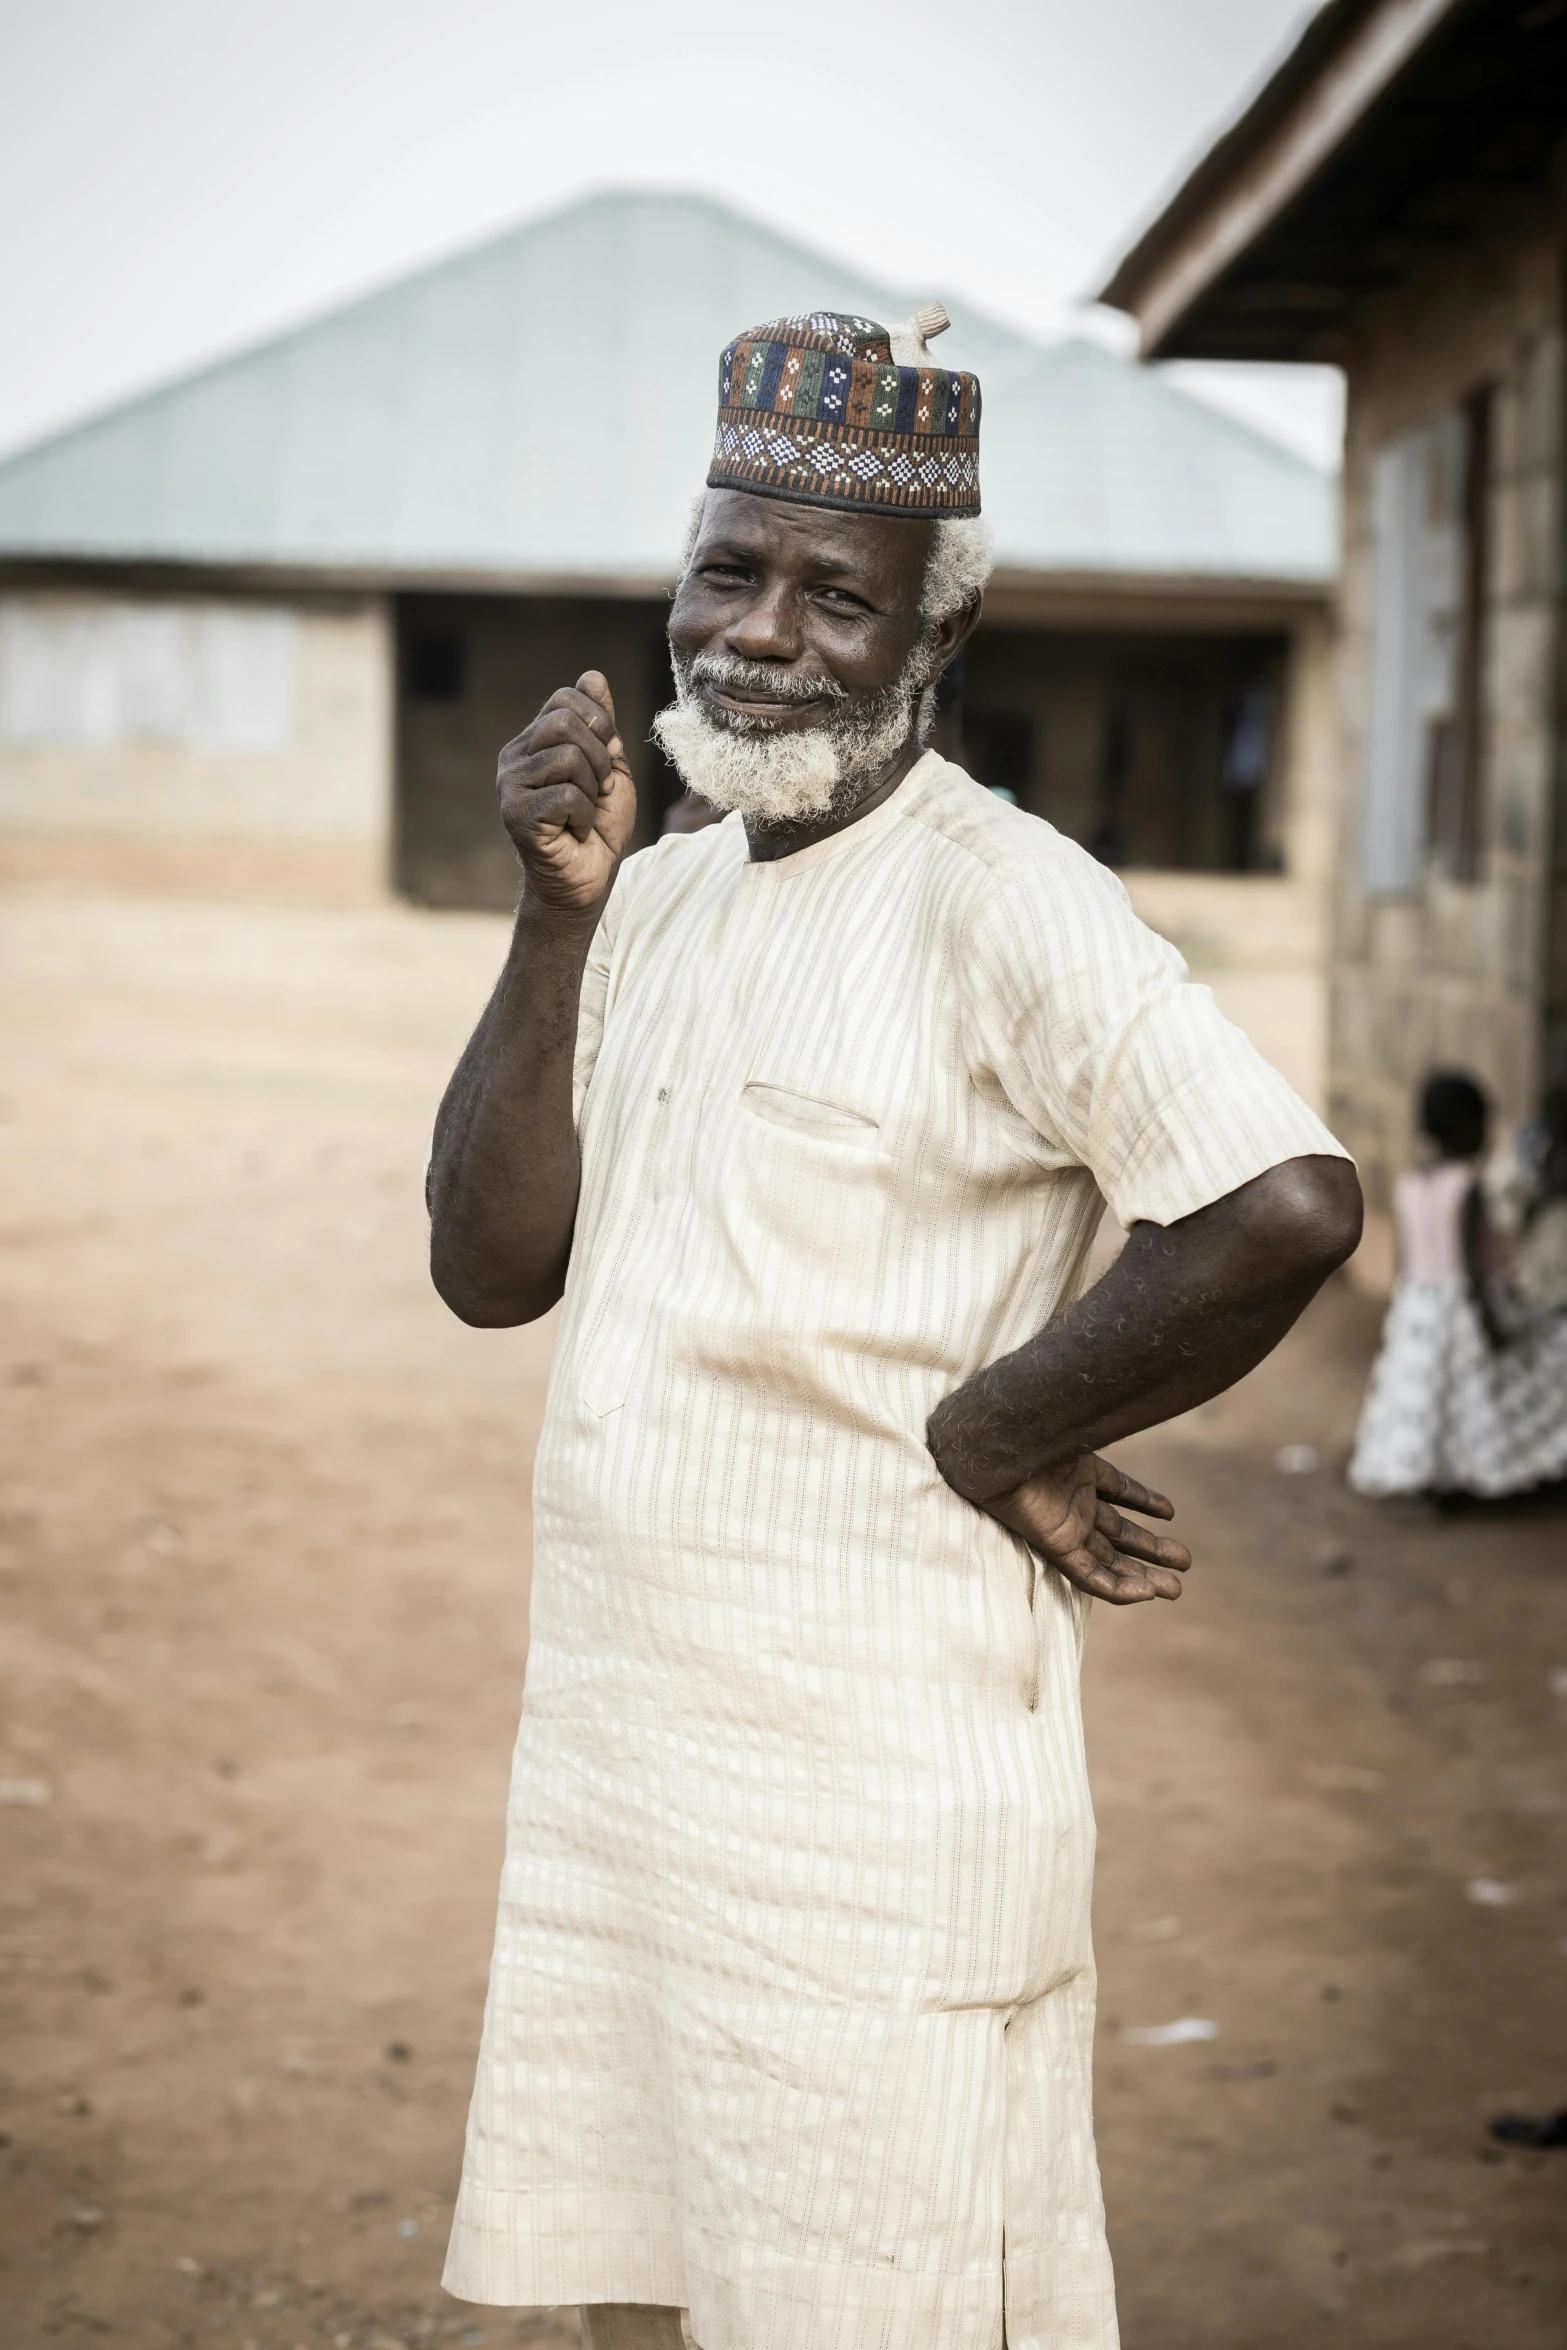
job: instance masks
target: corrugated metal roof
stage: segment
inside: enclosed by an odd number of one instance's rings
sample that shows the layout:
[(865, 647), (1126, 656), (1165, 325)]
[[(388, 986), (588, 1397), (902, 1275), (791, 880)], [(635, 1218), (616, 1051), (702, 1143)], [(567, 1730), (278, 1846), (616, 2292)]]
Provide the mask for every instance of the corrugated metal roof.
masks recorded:
[[(416, 578), (444, 575), (620, 581), (669, 576), (710, 449), (718, 351), (734, 332), (777, 312), (831, 305), (894, 321), (932, 290), (889, 290), (704, 198), (620, 193), (594, 196), (58, 436), (0, 465), (0, 555), (302, 567)], [(1314, 468), (1145, 372), (1083, 342), (1046, 351), (956, 302), (941, 358), (977, 370), (986, 396), (981, 455), (986, 509), (1009, 570), (1325, 580), (1335, 564), (1335, 485)]]
[(1003, 566), (1126, 575), (1328, 581), (1338, 566), (1337, 480), (1187, 393), (1155, 371), (1129, 363), (1087, 340), (1070, 340), (1043, 353), (1028, 372), (1007, 382), (985, 406), (981, 437), (982, 492)]

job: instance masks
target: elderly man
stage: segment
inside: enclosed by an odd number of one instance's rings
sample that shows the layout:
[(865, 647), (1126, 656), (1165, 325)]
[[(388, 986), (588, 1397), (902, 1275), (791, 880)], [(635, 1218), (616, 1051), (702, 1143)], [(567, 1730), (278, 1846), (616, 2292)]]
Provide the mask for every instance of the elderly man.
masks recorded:
[[(435, 1283), (465, 1321), (511, 1326), (565, 1301), (536, 1471), (532, 1630), (492, 1980), (447, 2284), (466, 2299), (582, 2306), (594, 2350), (678, 2350), (682, 2307), (703, 2350), (1108, 2350), (1116, 2327), (1091, 2126), (1093, 1836), (1077, 1687), (1088, 1602), (1175, 1598), (1188, 1553), (1138, 1520), (1172, 1513), (1097, 1450), (1219, 1392), (1263, 1357), (1357, 1237), (1358, 1188), (1339, 1148), (1085, 853), (922, 747), (936, 679), (975, 625), (987, 563), (977, 521), (978, 385), (933, 365), (920, 332), (823, 312), (757, 327), (723, 355), (718, 445), (669, 625), (679, 696), (658, 731), (686, 781), (729, 817), (625, 860), (634, 792), (603, 676), (561, 691), (500, 757), (499, 806), (525, 874), (507, 965), (442, 1105), (430, 1175)], [(1111, 1272), (1078, 1296), (1104, 1201), (1130, 1234)]]

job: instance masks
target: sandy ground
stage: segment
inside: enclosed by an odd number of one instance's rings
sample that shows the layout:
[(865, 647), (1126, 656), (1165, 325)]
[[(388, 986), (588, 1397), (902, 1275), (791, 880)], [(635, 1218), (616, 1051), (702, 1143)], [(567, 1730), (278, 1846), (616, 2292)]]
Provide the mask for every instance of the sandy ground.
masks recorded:
[[(5, 1036), (0, 1127), (0, 1377), (6, 1384), (0, 1695), (0, 2342), (277, 2349), (574, 2340), (570, 2316), (459, 2307), (438, 2289), (488, 1953), (505, 1777), (525, 1650), (528, 1479), (550, 1333), (472, 1334), (444, 1316), (423, 1278), (420, 1167), (432, 1104), (498, 957), (499, 928), (485, 920), (17, 895), (0, 909)], [(1541, 2350), (1567, 2339), (1566, 2155), (1501, 2153), (1483, 2135), (1488, 2111), (1567, 2102), (1567, 1515), (1551, 1504), (1447, 1518), (1386, 1515), (1352, 1501), (1338, 1479), (1376, 1313), (1342, 1285), (1247, 1387), (1125, 1454), (1175, 1493), (1200, 1564), (1182, 1606), (1095, 1619), (1088, 1696), (1101, 1830), (1101, 2141), (1128, 2350), (1292, 2350), (1301, 2343)], [(1122, 2035), (1187, 2016), (1212, 2022), (1214, 2039), (1148, 2048)], [(1319, 1470), (1282, 1474), (1280, 1445), (1316, 1446)]]

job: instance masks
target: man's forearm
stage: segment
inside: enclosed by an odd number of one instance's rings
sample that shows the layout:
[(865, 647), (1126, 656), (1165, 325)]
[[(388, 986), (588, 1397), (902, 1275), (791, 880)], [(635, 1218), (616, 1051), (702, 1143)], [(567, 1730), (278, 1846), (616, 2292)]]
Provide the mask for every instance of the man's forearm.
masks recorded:
[(1173, 1226), (1136, 1225), (1114, 1266), (1088, 1294), (1026, 1345), (980, 1372), (936, 1407), (927, 1430), (931, 1451), (948, 1482), (976, 1503), (994, 1500), (1052, 1464), (1091, 1452), (1189, 1409), (1235, 1383), (1277, 1344), (1331, 1270), (1351, 1252), (1359, 1234), (1359, 1188), (1349, 1163), (1327, 1157), (1291, 1161)]
[(580, 1168), (572, 1112), (572, 1082), (580, 988), (599, 911), (557, 913), (525, 891), (502, 976), (450, 1083), (437, 1118), (429, 1187), (432, 1277), (445, 1302), (464, 1320), (486, 1326), (507, 1326), (536, 1319), (561, 1295), (575, 1216)]

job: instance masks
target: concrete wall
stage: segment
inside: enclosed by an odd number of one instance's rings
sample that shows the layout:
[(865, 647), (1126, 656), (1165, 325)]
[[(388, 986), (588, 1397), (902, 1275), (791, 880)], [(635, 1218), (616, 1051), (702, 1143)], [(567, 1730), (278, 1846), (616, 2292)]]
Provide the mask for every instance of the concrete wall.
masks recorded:
[(1301, 617), (1292, 632), (1276, 785), (1276, 824), (1285, 875), (1311, 896), (1310, 919), (1320, 940), (1320, 969), (1326, 974), (1327, 920), (1338, 842), (1341, 766), (1338, 714), (1338, 637), (1336, 616), (1324, 607)]
[[(655, 838), (664, 802), (677, 786), (645, 741), (650, 718), (667, 694), (663, 601), (408, 595), (395, 601), (253, 601), (0, 586), (0, 740), (0, 875), (121, 888), (337, 899), (375, 895), (396, 883), (427, 904), (510, 908), (518, 887), (517, 865), (496, 820), (493, 781), (497, 752), (555, 686), (592, 664), (609, 672), (638, 773), (642, 837)], [(1323, 1100), (1324, 911), (1334, 765), (1327, 619), (1309, 609), (1274, 631), (1138, 632), (1170, 659), (1188, 651), (1203, 705), (1268, 647), (1288, 680), (1266, 790), (1265, 835), (1284, 872), (1127, 871), (1137, 909), (1172, 940), (1269, 1058), (1315, 1103)], [(1006, 700), (1035, 697), (1048, 774), (1034, 804), (1069, 831), (1087, 830), (1090, 808), (1071, 791), (1096, 765), (1092, 744), (1072, 763), (1074, 695), (1098, 711), (1114, 643), (1102, 632), (1001, 630), (994, 632), (1007, 661), (990, 684)], [(431, 635), (460, 640), (461, 690), (445, 699), (416, 692), (416, 647)], [(214, 659), (242, 674), (203, 683)], [(237, 632), (226, 623), (237, 614), (259, 624)]]
[(0, 587), (0, 871), (43, 879), (109, 881), (121, 886), (257, 890), (269, 894), (363, 898), (388, 887), (391, 819), (392, 645), (384, 599), (288, 601)]
[[(1330, 1023), (1329, 1118), (1361, 1163), (1373, 1212), (1386, 1212), (1392, 1178), (1410, 1157), (1412, 1093), (1435, 1062), (1469, 1069), (1486, 1083), (1507, 1119), (1525, 1114), (1533, 1104), (1542, 1045), (1550, 920), (1553, 777), (1560, 764), (1564, 390), (1564, 225), (1543, 203), (1537, 218), (1428, 263), (1359, 314), (1350, 349), (1340, 711), (1345, 785), (1336, 889)], [(1445, 879), (1427, 857), (1407, 894), (1368, 895), (1362, 880), (1361, 812), (1371, 695), (1373, 584), (1371, 474), (1378, 449), (1490, 385), (1493, 441), (1481, 682), (1479, 853), (1475, 880)]]

